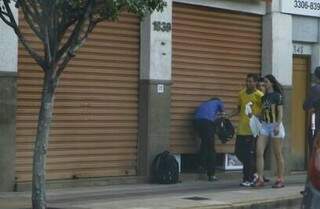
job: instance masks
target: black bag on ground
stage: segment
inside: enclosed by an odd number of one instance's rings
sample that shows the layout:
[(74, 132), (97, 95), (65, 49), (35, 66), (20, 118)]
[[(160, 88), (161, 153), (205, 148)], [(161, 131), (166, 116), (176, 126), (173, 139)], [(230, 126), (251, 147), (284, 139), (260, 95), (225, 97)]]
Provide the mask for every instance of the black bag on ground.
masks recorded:
[(218, 136), (222, 143), (225, 143), (231, 140), (233, 137), (235, 133), (235, 131), (234, 127), (229, 119), (221, 117), (216, 120), (215, 119), (216, 132), (217, 136)]
[(178, 182), (179, 178), (179, 168), (178, 163), (174, 156), (167, 151), (164, 151), (156, 156), (152, 164), (152, 173), (154, 182), (162, 184), (174, 184)]

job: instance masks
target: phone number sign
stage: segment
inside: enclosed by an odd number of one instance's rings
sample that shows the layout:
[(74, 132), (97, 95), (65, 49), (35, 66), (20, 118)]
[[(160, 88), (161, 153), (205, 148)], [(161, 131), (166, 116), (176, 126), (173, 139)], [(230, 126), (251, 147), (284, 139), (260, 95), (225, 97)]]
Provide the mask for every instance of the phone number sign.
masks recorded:
[(281, 11), (284, 13), (294, 14), (303, 15), (309, 16), (320, 17), (320, 0), (281, 0)]

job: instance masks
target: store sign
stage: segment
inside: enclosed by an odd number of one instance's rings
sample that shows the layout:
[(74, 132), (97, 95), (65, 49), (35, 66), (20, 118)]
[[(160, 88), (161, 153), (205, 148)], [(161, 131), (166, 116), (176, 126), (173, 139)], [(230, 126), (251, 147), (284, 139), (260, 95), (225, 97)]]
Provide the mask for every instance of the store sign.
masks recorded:
[(284, 13), (294, 14), (301, 15), (312, 16), (316, 17), (320, 17), (320, 1), (318, 0), (281, 0), (281, 11)]

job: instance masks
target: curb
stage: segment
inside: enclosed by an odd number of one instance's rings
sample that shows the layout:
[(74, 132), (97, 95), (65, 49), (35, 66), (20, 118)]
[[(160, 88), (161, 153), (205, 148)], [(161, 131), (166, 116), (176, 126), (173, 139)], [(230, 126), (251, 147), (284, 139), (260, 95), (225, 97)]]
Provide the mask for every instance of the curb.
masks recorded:
[(222, 205), (217, 205), (201, 206), (177, 208), (180, 209), (300, 209), (301, 204), (302, 200), (302, 196), (300, 195), (295, 195), (297, 196), (286, 197), (288, 198), (262, 200), (260, 201), (250, 202), (234, 203)]

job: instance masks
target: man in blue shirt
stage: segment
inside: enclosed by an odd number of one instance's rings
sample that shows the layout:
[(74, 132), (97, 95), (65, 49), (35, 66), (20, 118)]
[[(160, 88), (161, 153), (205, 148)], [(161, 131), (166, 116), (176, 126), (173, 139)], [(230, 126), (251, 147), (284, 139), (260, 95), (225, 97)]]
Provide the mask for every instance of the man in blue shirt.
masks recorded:
[(220, 114), (224, 112), (224, 105), (222, 101), (218, 98), (213, 98), (203, 103), (195, 110), (195, 127), (197, 134), (201, 139), (200, 152), (200, 164), (206, 169), (208, 178), (209, 181), (213, 181), (217, 180), (215, 173), (216, 156), (214, 139), (215, 131), (215, 121)]

